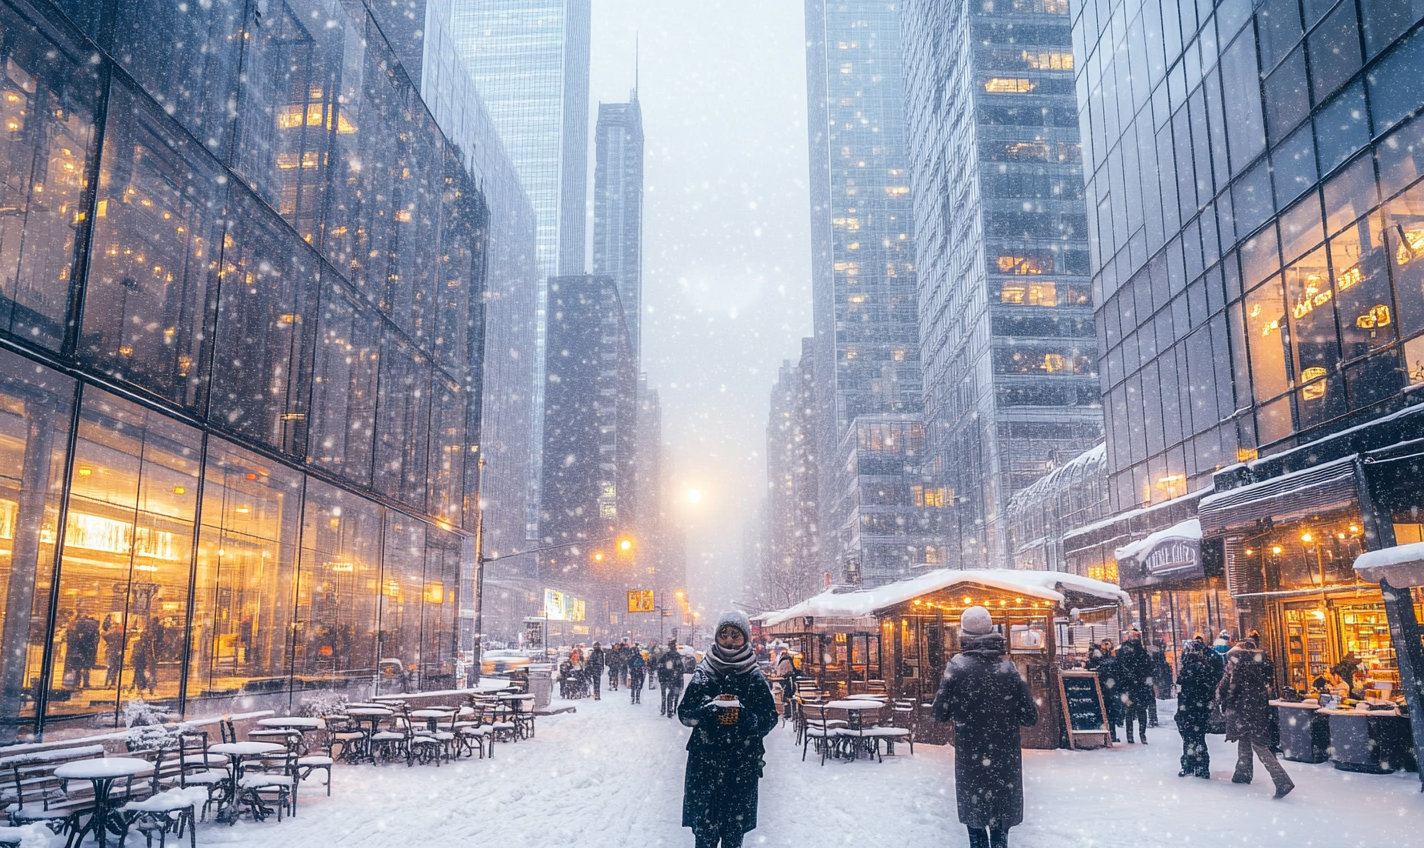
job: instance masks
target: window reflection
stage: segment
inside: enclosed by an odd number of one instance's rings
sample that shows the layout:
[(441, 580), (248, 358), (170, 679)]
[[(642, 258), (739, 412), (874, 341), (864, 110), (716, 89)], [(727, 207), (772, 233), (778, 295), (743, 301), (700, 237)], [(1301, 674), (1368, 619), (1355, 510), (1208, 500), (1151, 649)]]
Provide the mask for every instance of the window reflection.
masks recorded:
[(1386, 231), (1388, 256), (1399, 313), (1400, 334), (1411, 335), (1424, 328), (1424, 185), (1417, 185), (1383, 207), (1383, 224)]
[(308, 442), (308, 461), (362, 484), (369, 484), (371, 477), (379, 358), (380, 326), (373, 312), (347, 296), (344, 285), (331, 273), (323, 278), (315, 362), (312, 404), (312, 427)]
[(185, 406), (198, 405), (205, 369), (201, 358), (206, 327), (209, 292), (216, 281), (223, 195), (214, 165), (183, 136), (171, 130), (117, 82), (111, 95), (101, 171), (81, 348), (93, 362), (113, 376), (133, 382)]
[(310, 319), (316, 312), (319, 261), (315, 253), (296, 243), (269, 211), (239, 187), (233, 189), (229, 229), (224, 239), (214, 354), (213, 383), (209, 414), (211, 421), (288, 453), (297, 453), (304, 447), (310, 374), (306, 372), (316, 327)]
[[(5, 646), (25, 644), (23, 651), (7, 651), (0, 658), (0, 743), (13, 742), (17, 718), (34, 716), (50, 600), (53, 561), (74, 388), (72, 380), (5, 351), (0, 351), (0, 597), (4, 597), (3, 638)], [(69, 646), (61, 665), (68, 664), (74, 686), (93, 684), (92, 674), (100, 659), (97, 641), (81, 634), (87, 626), (60, 640)], [(71, 688), (61, 687), (55, 699), (70, 698)]]
[(1388, 275), (1382, 220), (1378, 214), (1360, 220), (1330, 241), (1331, 264), (1338, 301), (1341, 337), (1345, 359), (1353, 359), (1389, 344), (1396, 338), (1397, 323)]
[(1290, 315), (1291, 340), (1294, 353), (1296, 381), (1301, 387), (1299, 408), (1303, 426), (1326, 420), (1344, 412), (1345, 404), (1336, 367), (1340, 359), (1335, 313), (1336, 288), (1330, 277), (1324, 249), (1317, 249), (1285, 270), (1285, 292)]
[(77, 261), (77, 233), (85, 226), (87, 195), (85, 180), (95, 141), (94, 125), (100, 85), (97, 67), (73, 52), (72, 46), (47, 38), (29, 22), (20, 20), (9, 7), (0, 6), (0, 38), (5, 44), (0, 72), (0, 327), (31, 343), (57, 350), (62, 341), (70, 287)]
[(431, 370), (428, 360), (391, 333), (387, 333), (383, 340), (380, 379), (381, 391), (377, 411), (378, 419), (374, 479), (375, 488), (422, 509), (425, 505), (427, 446), (429, 442), (430, 414)]
[(213, 437), (210, 441), (204, 477), (203, 505), (197, 563), (188, 698), (220, 698), (285, 689), (302, 486), (300, 474)]
[(1290, 384), (1286, 371), (1287, 325), (1280, 277), (1274, 277), (1263, 285), (1247, 295), (1245, 303), (1246, 334), (1249, 348), (1253, 391), (1258, 402), (1265, 401), (1285, 391)]
[(49, 714), (62, 714), (122, 705), (133, 698), (177, 704), (187, 620), (191, 554), (196, 514), (201, 437), (198, 431), (97, 389), (86, 388), (81, 407), (63, 546), (55, 648), (67, 652), (75, 649), (69, 632), (94, 628), (84, 617), (97, 621), (104, 677), (90, 676), (91, 693), (69, 675), (64, 662), (54, 662), (51, 689), (73, 692), (69, 698), (50, 701)]

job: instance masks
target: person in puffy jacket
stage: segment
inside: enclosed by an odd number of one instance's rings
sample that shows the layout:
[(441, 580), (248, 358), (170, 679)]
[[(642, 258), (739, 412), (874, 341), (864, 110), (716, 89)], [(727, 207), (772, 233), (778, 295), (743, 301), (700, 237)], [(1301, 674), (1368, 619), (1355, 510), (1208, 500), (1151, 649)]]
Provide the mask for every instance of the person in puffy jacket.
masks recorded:
[(691, 828), (698, 848), (740, 848), (745, 833), (757, 827), (759, 781), (764, 765), (764, 737), (777, 726), (778, 717), (768, 683), (761, 672), (750, 644), (750, 624), (745, 614), (734, 610), (721, 614), (714, 631), (716, 641), (695, 670), (677, 711), (678, 719), (693, 730), (688, 741), (683, 803), (682, 826)]
[(1178, 705), (1175, 719), (1183, 744), (1179, 776), (1193, 776), (1210, 779), (1210, 763), (1206, 740), (1210, 718), (1210, 712), (1216, 689), (1222, 675), (1216, 666), (1211, 651), (1206, 645), (1189, 640), (1180, 655), (1177, 681), (1179, 686)]
[(629, 679), (630, 703), (640, 705), (647, 664), (640, 648), (635, 644), (630, 647), (627, 665)]
[(955, 783), (958, 818), (968, 829), (971, 848), (1008, 848), (1008, 830), (1022, 822), (1024, 805), (1020, 726), (1034, 726), (1039, 715), (1028, 685), (1010, 660), (1005, 659), (1006, 642), (1002, 635), (996, 633), (989, 611), (980, 605), (966, 609), (961, 619), (961, 643), (963, 650), (948, 663), (932, 707), (937, 721), (954, 723)]
[(606, 654), (599, 642), (595, 642), (592, 649), (589, 653), (585, 665), (586, 676), (591, 683), (594, 700), (601, 700), (601, 680), (606, 664)]
[(1295, 788), (1293, 783), (1270, 749), (1270, 688), (1274, 678), (1272, 664), (1251, 638), (1242, 640), (1226, 654), (1226, 671), (1216, 689), (1216, 695), (1226, 718), (1226, 741), (1238, 741), (1238, 760), (1231, 782), (1249, 784), (1253, 777), (1253, 752), (1271, 776), (1276, 788), (1275, 798), (1282, 798)]
[(1134, 743), (1134, 726), (1139, 727), (1141, 743), (1147, 744), (1145, 732), (1148, 724), (1148, 703), (1154, 699), (1153, 684), (1153, 662), (1142, 644), (1139, 631), (1134, 628), (1118, 649), (1116, 655), (1122, 676), (1119, 690), (1125, 709), (1127, 743)]

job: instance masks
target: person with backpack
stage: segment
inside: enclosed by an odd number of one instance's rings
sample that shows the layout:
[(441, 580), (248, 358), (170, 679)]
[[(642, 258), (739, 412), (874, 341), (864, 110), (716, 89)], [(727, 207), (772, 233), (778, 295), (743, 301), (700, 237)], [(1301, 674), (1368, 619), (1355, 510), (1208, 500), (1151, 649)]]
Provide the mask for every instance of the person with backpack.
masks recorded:
[(661, 714), (673, 719), (677, 714), (678, 702), (682, 693), (684, 679), (683, 660), (677, 649), (675, 638), (670, 638), (666, 648), (661, 655), (656, 668), (659, 686), (663, 689)]
[(629, 678), (630, 704), (640, 704), (647, 664), (640, 648), (634, 643), (630, 648), (627, 666)]

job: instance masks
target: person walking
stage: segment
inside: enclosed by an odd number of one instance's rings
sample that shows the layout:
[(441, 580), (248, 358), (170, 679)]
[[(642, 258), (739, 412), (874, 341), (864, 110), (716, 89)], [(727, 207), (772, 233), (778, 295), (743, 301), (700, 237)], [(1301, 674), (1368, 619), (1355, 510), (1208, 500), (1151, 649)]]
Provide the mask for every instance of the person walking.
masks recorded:
[(91, 686), (90, 673), (97, 660), (100, 637), (99, 622), (82, 609), (70, 627), (74, 637), (71, 649), (77, 653), (76, 661), (76, 688), (87, 689)]
[(1148, 702), (1154, 698), (1153, 690), (1152, 661), (1142, 644), (1139, 631), (1134, 627), (1118, 649), (1117, 658), (1121, 673), (1120, 692), (1125, 707), (1126, 739), (1129, 744), (1134, 743), (1134, 723), (1139, 728), (1141, 744), (1147, 744), (1145, 732), (1148, 721)]
[(659, 642), (651, 642), (647, 654), (647, 685), (650, 690), (657, 688), (658, 669), (661, 662), (663, 651), (663, 645)]
[(786, 720), (791, 720), (791, 710), (794, 700), (795, 681), (798, 673), (793, 659), (788, 649), (782, 649), (779, 656), (775, 670), (775, 675), (780, 679), (780, 704), (783, 709)]
[(1269, 691), (1273, 675), (1272, 664), (1251, 638), (1242, 640), (1227, 653), (1225, 672), (1216, 689), (1216, 695), (1225, 716), (1226, 740), (1238, 742), (1238, 759), (1232, 779), (1233, 783), (1249, 784), (1253, 777), (1253, 754), (1259, 758), (1275, 784), (1275, 799), (1284, 798), (1295, 786), (1270, 749), (1270, 722)]
[(672, 718), (677, 716), (678, 703), (682, 693), (684, 678), (683, 660), (677, 649), (675, 638), (670, 638), (657, 666), (658, 683), (662, 690), (662, 707), (659, 714)]
[(101, 637), (104, 647), (106, 674), (104, 688), (111, 689), (119, 686), (124, 656), (125, 638), (122, 626), (115, 623), (110, 616), (107, 616), (102, 627)]
[(625, 642), (621, 641), (608, 652), (608, 674), (610, 691), (617, 691), (619, 683), (624, 673), (627, 657)]
[(940, 722), (954, 721), (955, 784), (958, 818), (968, 829), (970, 848), (1008, 848), (1008, 830), (1022, 822), (1024, 805), (1020, 727), (1031, 727), (1038, 721), (1038, 712), (1027, 683), (1005, 655), (1005, 638), (995, 631), (989, 611), (980, 605), (964, 611), (960, 625), (962, 651), (948, 663), (933, 703), (934, 718)]
[(1210, 779), (1209, 754), (1205, 738), (1208, 731), (1212, 703), (1221, 674), (1213, 661), (1213, 652), (1205, 645), (1190, 640), (1185, 646), (1179, 660), (1178, 686), (1178, 706), (1175, 719), (1183, 744), (1179, 777), (1190, 776)]
[(762, 739), (777, 726), (778, 719), (770, 689), (750, 646), (750, 622), (743, 612), (733, 610), (722, 613), (714, 629), (715, 643), (695, 669), (677, 713), (680, 722), (693, 729), (686, 747), (688, 754), (685, 776), (682, 825), (692, 829), (697, 848), (740, 848), (745, 833), (757, 827), (758, 784), (763, 772), (765, 749)]
[(597, 640), (590, 651), (585, 665), (586, 677), (591, 683), (594, 700), (601, 700), (601, 682), (606, 663), (605, 653), (600, 644)]
[(631, 647), (629, 653), (628, 664), (630, 703), (640, 705), (646, 669), (646, 663), (641, 650), (635, 643)]
[(134, 643), (131, 656), (134, 671), (131, 688), (140, 695), (145, 689), (152, 695), (157, 684), (157, 618), (151, 618), (144, 629), (140, 631)]
[(1123, 675), (1110, 641), (1105, 638), (1099, 647), (1097, 655), (1089, 659), (1089, 667), (1098, 673), (1109, 725), (1111, 742), (1120, 742), (1117, 730), (1123, 724), (1125, 708), (1123, 697)]

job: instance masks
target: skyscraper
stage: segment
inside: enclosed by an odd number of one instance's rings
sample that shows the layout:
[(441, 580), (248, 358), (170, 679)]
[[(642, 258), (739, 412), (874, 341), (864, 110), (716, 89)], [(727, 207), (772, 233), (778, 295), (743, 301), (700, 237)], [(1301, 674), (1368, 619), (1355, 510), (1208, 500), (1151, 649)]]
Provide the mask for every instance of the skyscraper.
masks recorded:
[(452, 0), (451, 21), (454, 39), (538, 216), (538, 252), (541, 277), (584, 272), (588, 97), (591, 26), (590, 0)]
[(593, 274), (613, 276), (619, 288), (635, 356), (641, 351), (640, 339), (643, 179), (643, 138), (641, 109), (635, 88), (628, 103), (600, 103), (595, 134), (596, 156), (594, 196)]
[(526, 536), (537, 539), (543, 438), (545, 338), (547, 279), (556, 274), (583, 274), (584, 268), (587, 173), (587, 136), (591, 0), (453, 0), (450, 22), (459, 53), (466, 63), (534, 210), (538, 222), (537, 251), (540, 280), (532, 394), (534, 413), (531, 464)]
[(1087, 234), (1067, 0), (1004, 0), (982, 3), (905, 2), (906, 97), (912, 165), (921, 338), (925, 355), (925, 421), (930, 450), (942, 472), (957, 542), (951, 546), (964, 566), (1009, 566), (1003, 521), (1011, 496), (1057, 465), (1071, 460), (1101, 437), (1102, 425), (1088, 269)]
[(862, 521), (858, 508), (839, 510), (838, 505), (862, 503), (861, 498), (829, 494), (846, 481), (833, 479), (843, 460), (841, 445), (858, 417), (883, 415), (916, 416), (922, 408), (919, 334), (913, 254), (913, 229), (902, 82), (899, 5), (881, 0), (806, 0), (807, 68), (816, 398), (820, 406), (817, 433), (822, 474), (821, 503), (829, 511), (819, 526), (837, 542), (821, 546), (824, 569), (839, 574), (853, 569), (872, 580), (904, 575), (893, 531), (875, 544), (885, 546), (884, 568), (874, 565), (880, 553), (867, 555), (860, 545), (871, 540), (852, 529)]

